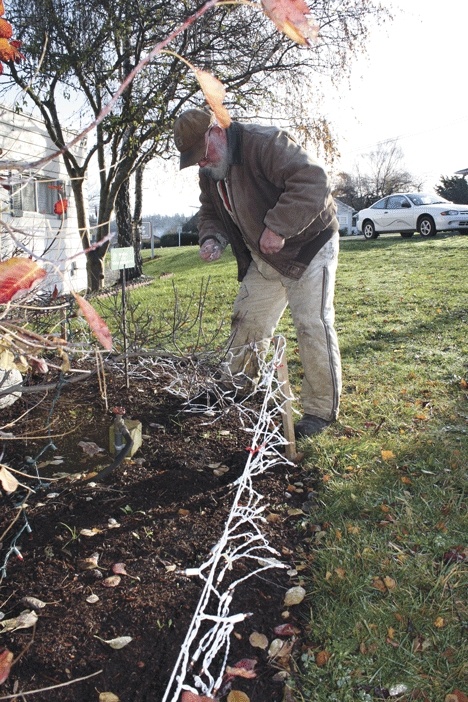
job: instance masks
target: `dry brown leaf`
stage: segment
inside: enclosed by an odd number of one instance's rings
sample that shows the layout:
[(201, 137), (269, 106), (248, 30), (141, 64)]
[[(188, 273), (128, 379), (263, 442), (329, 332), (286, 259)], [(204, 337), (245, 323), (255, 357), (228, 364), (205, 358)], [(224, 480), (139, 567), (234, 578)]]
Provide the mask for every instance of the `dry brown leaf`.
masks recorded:
[(7, 468), (6, 466), (2, 465), (0, 467), (0, 482), (5, 492), (10, 493), (14, 492), (17, 488), (19, 484), (18, 480), (14, 476)]
[(228, 111), (222, 104), (226, 93), (224, 86), (216, 77), (205, 71), (194, 67), (195, 74), (205, 96), (206, 100), (215, 116), (216, 120), (220, 127), (225, 129), (229, 127), (231, 123), (231, 118)]
[(257, 632), (253, 632), (249, 637), (250, 644), (254, 647), (259, 648), (264, 650), (268, 648), (268, 643), (269, 645), (268, 639), (264, 634)]
[(101, 530), (96, 528), (88, 529), (84, 529), (79, 530), (81, 531), (79, 532), (81, 536), (89, 537), (93, 537), (99, 533), (101, 532)]
[(81, 559), (77, 562), (78, 569), (83, 571), (88, 570), (93, 570), (98, 566), (99, 554), (95, 553), (89, 557)]
[(383, 581), (388, 590), (393, 590), (396, 588), (397, 584), (395, 580), (391, 577), (386, 575), (383, 579)]
[(87, 455), (93, 456), (99, 453), (104, 451), (104, 449), (98, 446), (95, 442), (89, 441), (81, 441), (77, 443)]
[(286, 592), (284, 600), (284, 605), (289, 606), (296, 605), (302, 602), (305, 597), (306, 593), (305, 589), (299, 585), (295, 587), (291, 588)]
[(111, 692), (101, 692), (99, 695), (99, 702), (120, 702), (120, 698), (113, 693)]
[(247, 694), (241, 691), (237, 690), (230, 690), (232, 691), (228, 694), (227, 701), (228, 702), (250, 702), (250, 699)]
[(387, 461), (391, 460), (395, 458), (395, 454), (390, 450), (381, 450), (381, 454), (382, 460)]
[(316, 653), (315, 659), (316, 665), (319, 667), (324, 667), (328, 662), (331, 656), (329, 652), (325, 650), (322, 650)]
[(124, 636), (118, 637), (108, 640), (106, 640), (94, 634), (94, 637), (110, 646), (112, 648), (116, 650), (122, 649), (130, 643), (134, 639), (129, 636)]
[(39, 599), (35, 597), (30, 596), (26, 596), (21, 599), (21, 603), (25, 606), (34, 610), (39, 610), (45, 607), (46, 603)]
[(120, 583), (122, 578), (118, 575), (113, 575), (103, 579), (101, 584), (105, 587), (110, 588), (117, 587)]
[(2, 633), (9, 631), (14, 631), (18, 629), (25, 628), (29, 628), (35, 625), (38, 619), (37, 614), (33, 611), (25, 610), (17, 617), (5, 620), (0, 620), (0, 625), (2, 628)]
[(387, 592), (387, 588), (382, 578), (378, 577), (374, 577), (372, 583), (372, 587), (384, 593)]
[(457, 689), (456, 688), (453, 692), (446, 695), (444, 702), (468, 702), (468, 695), (461, 691)]

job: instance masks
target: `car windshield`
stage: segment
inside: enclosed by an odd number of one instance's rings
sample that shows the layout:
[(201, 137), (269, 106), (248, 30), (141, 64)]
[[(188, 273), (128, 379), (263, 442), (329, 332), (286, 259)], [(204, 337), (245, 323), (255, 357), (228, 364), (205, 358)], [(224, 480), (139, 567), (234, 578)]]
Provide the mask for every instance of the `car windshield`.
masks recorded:
[(447, 200), (438, 196), (430, 194), (420, 193), (415, 193), (413, 194), (407, 194), (408, 197), (414, 205), (424, 205), (439, 204), (448, 202)]

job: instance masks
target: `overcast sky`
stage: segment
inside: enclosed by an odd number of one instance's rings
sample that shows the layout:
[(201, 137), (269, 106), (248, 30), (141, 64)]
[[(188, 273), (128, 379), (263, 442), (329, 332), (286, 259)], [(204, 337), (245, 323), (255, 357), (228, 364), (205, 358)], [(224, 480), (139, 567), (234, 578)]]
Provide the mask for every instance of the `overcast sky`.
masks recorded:
[[(468, 56), (466, 35), (468, 26), (468, 0), (395, 0), (391, 5), (395, 20), (373, 28), (367, 46), (367, 56), (361, 56), (353, 63), (351, 83), (327, 89), (325, 113), (333, 126), (342, 157), (335, 169), (352, 172), (357, 160), (386, 140), (397, 139), (404, 155), (404, 167), (431, 191), (439, 181), (441, 175), (452, 175), (461, 168), (468, 168), (467, 130), (468, 126), (468, 106), (467, 83)], [(145, 178), (144, 213), (171, 214), (177, 212), (193, 215), (198, 205), (197, 168), (189, 168), (180, 173), (175, 163), (162, 171), (158, 168), (156, 178)]]

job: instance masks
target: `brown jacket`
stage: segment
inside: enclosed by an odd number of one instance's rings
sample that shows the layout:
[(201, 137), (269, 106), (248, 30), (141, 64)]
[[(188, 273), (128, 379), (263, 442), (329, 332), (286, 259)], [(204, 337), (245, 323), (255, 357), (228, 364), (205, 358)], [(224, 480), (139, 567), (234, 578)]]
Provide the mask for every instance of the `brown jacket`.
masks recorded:
[[(314, 256), (338, 229), (336, 210), (326, 172), (287, 133), (276, 128), (233, 122), (227, 131), (230, 169), (225, 181), (232, 209), (232, 216), (227, 210), (220, 196), (217, 183), (200, 173), (201, 205), (199, 221), (199, 240), (201, 245), (206, 239), (215, 238), (224, 246), (230, 243), (238, 264), (238, 280), (243, 279), (252, 259), (250, 251), (254, 252), (282, 274), (295, 279), (300, 277)], [(276, 254), (265, 255), (260, 252), (259, 240), (265, 226), (285, 238), (285, 246)]]

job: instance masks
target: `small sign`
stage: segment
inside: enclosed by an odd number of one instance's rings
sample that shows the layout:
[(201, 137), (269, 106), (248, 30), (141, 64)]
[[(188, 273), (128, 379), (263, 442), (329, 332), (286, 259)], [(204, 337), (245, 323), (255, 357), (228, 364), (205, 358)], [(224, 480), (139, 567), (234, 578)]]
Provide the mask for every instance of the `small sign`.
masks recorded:
[(135, 267), (135, 255), (134, 248), (130, 246), (131, 247), (115, 248), (111, 248), (111, 270), (129, 269)]

